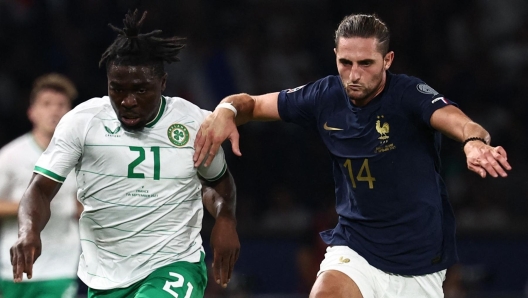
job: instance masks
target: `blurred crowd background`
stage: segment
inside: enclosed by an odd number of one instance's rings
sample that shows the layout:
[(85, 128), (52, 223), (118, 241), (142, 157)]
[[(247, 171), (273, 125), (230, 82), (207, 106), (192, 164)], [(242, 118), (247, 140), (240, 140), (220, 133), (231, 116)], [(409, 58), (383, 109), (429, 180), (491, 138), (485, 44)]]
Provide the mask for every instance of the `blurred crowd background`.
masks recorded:
[[(187, 36), (187, 46), (181, 53), (181, 61), (167, 66), (169, 77), (165, 95), (182, 97), (206, 109), (213, 109), (224, 96), (240, 92), (258, 94), (296, 87), (330, 74), (337, 74), (333, 50), (333, 33), (344, 16), (351, 13), (376, 13), (386, 22), (392, 33), (391, 50), (395, 51), (395, 61), (390, 71), (416, 76), (453, 101), (472, 118), (490, 131), (493, 145), (503, 145), (513, 169), (507, 179), (480, 178), (467, 170), (460, 144), (446, 138), (443, 144), (443, 171), (456, 217), (461, 263), (450, 269), (445, 286), (446, 297), (528, 297), (528, 131), (528, 0), (385, 0), (358, 1), (348, 0), (165, 0), (134, 1), (98, 0), (0, 0), (0, 146), (29, 130), (26, 111), (31, 83), (39, 75), (49, 72), (58, 72), (69, 76), (79, 88), (79, 97), (75, 104), (107, 94), (105, 69), (97, 67), (100, 56), (116, 36), (107, 23), (120, 26), (127, 9), (149, 10), (144, 32), (161, 28), (166, 36)], [(228, 162), (238, 186), (238, 224), (242, 248), (235, 275), (227, 291), (211, 285), (206, 297), (306, 297), (326, 248), (318, 237), (318, 232), (333, 227), (336, 221), (330, 158), (315, 134), (289, 124), (275, 123), (251, 123), (240, 128), (242, 157), (231, 155), (230, 144), (225, 144)], [(203, 234), (206, 245), (213, 220), (206, 216)]]

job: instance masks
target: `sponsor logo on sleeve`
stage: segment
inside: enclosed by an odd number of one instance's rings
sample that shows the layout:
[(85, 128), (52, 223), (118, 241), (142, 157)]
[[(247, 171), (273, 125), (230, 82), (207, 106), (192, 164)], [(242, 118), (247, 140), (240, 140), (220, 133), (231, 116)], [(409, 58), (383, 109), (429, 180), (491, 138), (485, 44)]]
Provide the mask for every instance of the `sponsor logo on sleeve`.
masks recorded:
[(288, 89), (287, 88), (286, 93), (291, 93), (299, 90), (303, 88), (305, 85), (303, 85), (292, 89)]
[(434, 96), (435, 96), (440, 93), (438, 93), (438, 92), (426, 84), (424, 83), (420, 83), (419, 85), (418, 83), (416, 87), (418, 91), (424, 94), (430, 94)]

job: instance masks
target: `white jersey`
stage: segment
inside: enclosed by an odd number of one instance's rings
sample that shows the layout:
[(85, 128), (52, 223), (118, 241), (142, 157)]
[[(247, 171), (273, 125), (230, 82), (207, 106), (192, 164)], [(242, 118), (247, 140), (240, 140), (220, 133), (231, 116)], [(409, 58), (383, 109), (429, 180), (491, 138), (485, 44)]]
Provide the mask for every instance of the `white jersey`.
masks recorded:
[(197, 173), (204, 178), (211, 181), (219, 178), (227, 171), (223, 151), (219, 151), (212, 165), (195, 169), (193, 159), (195, 137), (201, 123), (210, 113), (181, 98), (162, 97), (160, 108), (156, 117), (141, 130), (133, 131), (123, 129), (111, 105), (109, 97), (100, 98), (95, 98), (79, 105), (61, 119), (50, 145), (35, 166), (35, 172), (60, 182), (74, 166), (78, 185), (78, 197), (84, 207), (80, 222), (80, 234), (82, 249), (78, 273), (80, 279), (93, 289), (109, 289), (126, 287), (144, 278), (157, 268), (179, 261), (198, 262), (203, 249), (200, 235), (203, 213), (201, 186)]
[[(68, 278), (76, 278), (76, 274), (80, 251), (76, 201), (76, 187), (74, 175), (72, 171), (51, 203), (51, 216), (48, 223), (41, 233), (42, 249), (42, 254), (36, 261), (33, 268), (33, 277), (30, 281), (37, 281)], [(27, 133), (3, 147), (0, 151), (0, 200), (6, 200), (19, 203), (33, 174), (34, 165), (43, 151), (36, 143), (31, 133)], [(13, 277), (12, 266), (10, 260), (10, 248), (16, 241), (18, 237), (18, 222), (16, 217), (0, 219), (0, 278), (11, 281)]]

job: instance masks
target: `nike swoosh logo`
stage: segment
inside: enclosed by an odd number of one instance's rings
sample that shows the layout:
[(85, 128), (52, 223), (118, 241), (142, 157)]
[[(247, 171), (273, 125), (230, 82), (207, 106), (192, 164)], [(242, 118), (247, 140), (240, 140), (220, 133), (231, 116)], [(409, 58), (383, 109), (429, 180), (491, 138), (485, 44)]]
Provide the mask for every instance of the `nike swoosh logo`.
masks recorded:
[(324, 130), (333, 131), (340, 131), (344, 129), (332, 127), (328, 126), (326, 122), (325, 122), (323, 126)]

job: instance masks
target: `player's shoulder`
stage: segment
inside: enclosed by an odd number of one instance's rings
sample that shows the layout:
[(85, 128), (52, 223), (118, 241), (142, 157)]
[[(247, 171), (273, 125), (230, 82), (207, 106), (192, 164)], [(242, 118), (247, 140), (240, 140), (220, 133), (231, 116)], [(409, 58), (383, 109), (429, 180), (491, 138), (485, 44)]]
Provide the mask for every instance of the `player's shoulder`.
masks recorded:
[(183, 113), (189, 112), (198, 111), (202, 109), (193, 103), (183, 98), (179, 97), (175, 97), (163, 96), (165, 99), (168, 107), (177, 109), (179, 111)]
[(201, 121), (211, 112), (207, 110), (202, 109), (198, 106), (191, 102), (183, 98), (179, 97), (172, 97), (164, 96), (167, 106), (167, 110), (171, 115), (171, 117), (176, 116), (185, 117), (189, 117), (194, 118)]
[(314, 85), (318, 87), (322, 91), (331, 90), (333, 89), (342, 90), (342, 82), (339, 76), (335, 75), (329, 75), (327, 76), (322, 78), (314, 82)]
[(339, 76), (333, 75), (327, 76), (300, 86), (293, 88), (284, 90), (280, 93), (279, 98), (285, 99), (289, 97), (297, 97), (307, 99), (311, 99), (315, 102), (327, 102), (327, 98), (337, 98), (343, 93), (343, 89), (341, 80)]
[(86, 123), (97, 115), (108, 111), (112, 109), (109, 97), (107, 96), (90, 99), (81, 103), (74, 108), (70, 111), (62, 118), (61, 122), (81, 122)]
[(345, 94), (342, 80), (341, 80), (340, 76), (336, 75), (330, 75), (317, 80), (314, 84), (316, 98), (316, 102), (322, 103), (322, 104), (326, 105), (330, 103), (336, 103), (341, 101), (343, 95)]
[(400, 92), (402, 93), (406, 91), (418, 91), (416, 92), (422, 91), (426, 92), (429, 87), (423, 80), (417, 77), (409, 75), (403, 74), (394, 74), (387, 72), (388, 77), (390, 77), (390, 82), (391, 88), (393, 92)]
[(413, 107), (417, 104), (427, 101), (431, 101), (431, 103), (435, 103), (434, 99), (442, 96), (441, 94), (431, 87), (420, 78), (403, 74), (390, 74), (390, 91), (388, 95), (397, 102), (402, 103), (407, 107)]
[(323, 82), (330, 85), (335, 86), (333, 85), (341, 86), (342, 84), (340, 77), (337, 75), (328, 75), (328, 76), (321, 78), (319, 81)]
[(20, 155), (20, 153), (25, 151), (31, 146), (37, 146), (30, 132), (27, 133), (22, 135), (16, 138), (2, 147), (1, 149), (0, 147), (0, 156), (15, 154), (16, 155)]
[(75, 114), (92, 113), (97, 113), (97, 112), (105, 109), (112, 106), (111, 105), (110, 100), (108, 96), (103, 96), (105, 97), (98, 97), (90, 99), (76, 106), (71, 112)]

